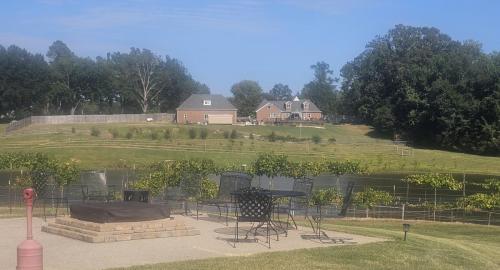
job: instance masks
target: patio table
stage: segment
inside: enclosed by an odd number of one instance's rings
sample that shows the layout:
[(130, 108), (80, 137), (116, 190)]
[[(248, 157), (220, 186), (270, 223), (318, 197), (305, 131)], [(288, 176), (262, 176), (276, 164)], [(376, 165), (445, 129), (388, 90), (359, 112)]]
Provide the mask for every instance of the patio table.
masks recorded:
[[(287, 198), (300, 197), (306, 196), (305, 192), (289, 190), (269, 190), (263, 189), (262, 193), (270, 195), (273, 201), (273, 205), (275, 203), (277, 199), (283, 198)], [(285, 236), (287, 236), (288, 232), (287, 231), (288, 225), (286, 229), (281, 225), (281, 221), (279, 219), (279, 212), (278, 214), (278, 218), (279, 224), (275, 223), (271, 218), (271, 222), (272, 226), (276, 229), (278, 227), (283, 231), (285, 232)], [(239, 193), (240, 192), (236, 191), (231, 193), (233, 197), (239, 194)], [(290, 215), (290, 213), (287, 214)]]

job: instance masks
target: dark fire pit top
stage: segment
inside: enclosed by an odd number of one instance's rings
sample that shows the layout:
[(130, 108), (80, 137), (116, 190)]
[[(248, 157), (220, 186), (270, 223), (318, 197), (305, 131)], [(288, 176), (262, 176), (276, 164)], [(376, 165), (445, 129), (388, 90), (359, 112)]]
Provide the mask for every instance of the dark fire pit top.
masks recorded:
[(143, 203), (130, 201), (131, 202), (120, 202), (98, 203), (86, 203), (72, 204), (70, 207), (70, 211), (71, 217), (81, 220), (99, 223), (131, 222), (155, 220), (169, 218), (170, 216), (170, 209), (165, 205)]

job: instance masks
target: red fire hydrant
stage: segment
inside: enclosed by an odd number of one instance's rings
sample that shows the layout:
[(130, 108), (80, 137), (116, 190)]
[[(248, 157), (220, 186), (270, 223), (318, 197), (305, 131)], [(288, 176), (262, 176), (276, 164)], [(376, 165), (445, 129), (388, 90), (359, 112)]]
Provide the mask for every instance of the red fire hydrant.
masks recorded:
[(34, 190), (30, 188), (24, 190), (23, 195), (26, 204), (27, 226), (27, 239), (17, 246), (17, 270), (43, 270), (43, 248), (37, 241), (33, 240), (32, 231), (32, 212), (33, 204)]

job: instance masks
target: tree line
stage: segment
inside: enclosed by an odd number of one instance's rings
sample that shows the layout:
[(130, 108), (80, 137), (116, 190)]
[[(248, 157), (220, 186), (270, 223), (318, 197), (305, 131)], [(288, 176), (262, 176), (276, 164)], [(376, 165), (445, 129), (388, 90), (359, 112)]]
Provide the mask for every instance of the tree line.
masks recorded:
[(155, 54), (149, 50), (133, 48), (127, 53), (116, 52), (107, 54), (105, 58), (99, 56), (95, 59), (79, 57), (62, 41), (55, 41), (49, 48), (45, 58), (42, 54), (33, 54), (13, 44), (6, 48), (0, 45), (0, 121), (9, 121), (31, 115), (73, 114), (130, 113), (137, 113), (174, 111), (179, 104), (193, 93), (210, 93), (209, 87), (194, 80), (180, 61), (167, 55), (163, 57)]
[[(386, 34), (378, 37), (368, 43), (365, 50), (357, 57), (344, 65), (340, 71), (340, 80), (333, 76), (333, 71), (327, 63), (320, 61), (310, 67), (315, 77), (294, 95), (313, 101), (326, 116), (338, 114), (350, 115), (375, 128), (379, 133), (398, 136), (422, 145), (483, 154), (498, 154), (500, 150), (500, 52), (484, 54), (480, 44), (474, 41), (458, 42), (435, 28), (397, 25)], [(161, 57), (146, 49), (133, 48), (127, 53), (114, 52), (95, 59), (77, 57), (62, 41), (56, 41), (50, 46), (46, 55), (48, 62), (41, 54), (32, 54), (16, 46), (0, 47), (0, 121), (9, 121), (33, 114), (118, 113), (161, 112), (174, 111), (191, 93), (210, 93), (208, 86), (194, 80), (179, 60), (167, 56)], [(266, 92), (256, 81), (244, 80), (234, 84), (231, 88), (231, 102), (237, 107), (239, 116), (252, 116), (262, 100), (288, 100), (293, 98), (292, 89), (286, 84), (278, 83)]]
[(442, 33), (437, 28), (398, 25), (385, 35), (376, 38), (367, 44), (365, 51), (344, 66), (341, 71), (343, 99), (342, 103), (344, 112), (355, 115), (380, 131), (391, 134), (398, 134), (418, 144), (477, 153), (496, 154), (500, 153), (500, 53), (496, 52), (489, 54), (483, 52), (480, 44), (474, 41), (459, 42)]

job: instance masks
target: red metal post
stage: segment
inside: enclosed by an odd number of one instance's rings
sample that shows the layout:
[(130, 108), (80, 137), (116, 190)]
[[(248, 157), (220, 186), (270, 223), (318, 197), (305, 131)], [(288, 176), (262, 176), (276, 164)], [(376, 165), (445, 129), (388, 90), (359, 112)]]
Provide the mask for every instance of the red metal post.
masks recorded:
[(37, 241), (33, 240), (32, 229), (32, 210), (33, 206), (34, 190), (30, 188), (24, 190), (23, 195), (26, 204), (27, 226), (27, 239), (17, 246), (17, 270), (43, 270), (43, 248)]

